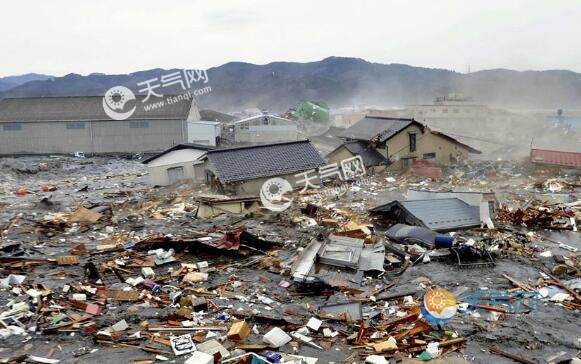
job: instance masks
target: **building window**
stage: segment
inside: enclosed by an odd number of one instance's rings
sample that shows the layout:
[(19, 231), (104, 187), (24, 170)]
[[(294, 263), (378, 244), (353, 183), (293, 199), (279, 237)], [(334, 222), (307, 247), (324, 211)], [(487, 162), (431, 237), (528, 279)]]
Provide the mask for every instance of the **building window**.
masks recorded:
[(67, 122), (66, 125), (66, 129), (85, 129), (85, 123), (83, 122)]
[(447, 108), (443, 108), (442, 111), (442, 113), (448, 113), (448, 109)]
[(17, 131), (22, 130), (22, 124), (20, 123), (6, 123), (4, 124), (3, 125), (3, 131)]
[(433, 153), (427, 153), (423, 154), (423, 159), (434, 159), (436, 158), (436, 154), (435, 152)]
[(147, 121), (131, 121), (129, 125), (130, 128), (149, 128), (149, 122)]
[(415, 152), (416, 150), (416, 134), (414, 133), (410, 133), (409, 136), (409, 144), (410, 152)]
[(402, 158), (403, 168), (407, 168), (411, 167), (412, 164), (414, 160), (414, 158)]

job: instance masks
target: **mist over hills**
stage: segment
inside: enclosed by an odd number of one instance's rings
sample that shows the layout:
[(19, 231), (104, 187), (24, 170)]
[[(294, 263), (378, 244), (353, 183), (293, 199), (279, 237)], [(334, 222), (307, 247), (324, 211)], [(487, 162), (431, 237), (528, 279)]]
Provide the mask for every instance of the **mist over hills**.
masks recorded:
[(40, 80), (46, 80), (52, 78), (53, 76), (39, 74), (33, 73), (27, 74), (14, 76), (0, 77), (0, 92), (5, 91), (23, 84), (31, 81)]
[[(303, 100), (325, 101), (332, 107), (366, 105), (389, 107), (432, 102), (435, 96), (456, 92), (473, 97), (476, 102), (511, 108), (528, 109), (555, 108), (581, 108), (581, 74), (566, 70), (522, 71), (495, 69), (464, 74), (448, 70), (417, 67), (401, 64), (372, 63), (358, 58), (330, 57), (320, 61), (304, 63), (290, 62), (277, 62), (261, 65), (239, 62), (231, 62), (208, 70), (209, 82), (205, 84), (198, 83), (199, 87), (211, 86), (211, 92), (198, 98), (201, 107), (228, 112), (254, 107), (265, 108), (274, 112), (283, 111)], [(178, 70), (151, 69), (124, 75), (93, 74), (85, 76), (74, 74), (58, 77), (42, 75), (22, 75), (18, 80), (10, 77), (0, 78), (0, 97), (20, 97), (101, 95), (109, 88), (118, 85), (125, 85), (137, 93), (138, 83)], [(184, 92), (177, 85), (156, 90), (166, 94)]]

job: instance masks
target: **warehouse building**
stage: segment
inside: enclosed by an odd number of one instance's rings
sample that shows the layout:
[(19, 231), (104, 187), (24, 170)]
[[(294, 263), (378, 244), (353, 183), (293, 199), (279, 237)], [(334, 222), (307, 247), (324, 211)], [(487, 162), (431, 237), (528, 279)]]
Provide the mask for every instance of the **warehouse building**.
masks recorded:
[(154, 152), (161, 151), (187, 141), (187, 123), (199, 120), (200, 116), (195, 99), (186, 99), (172, 103), (166, 103), (160, 107), (145, 109), (149, 105), (142, 102), (145, 96), (137, 95), (134, 101), (135, 111), (126, 120), (113, 120), (105, 113), (102, 96), (51, 97), (29, 98), (9, 98), (0, 100), (0, 155), (66, 153), (82, 152), (91, 154)]

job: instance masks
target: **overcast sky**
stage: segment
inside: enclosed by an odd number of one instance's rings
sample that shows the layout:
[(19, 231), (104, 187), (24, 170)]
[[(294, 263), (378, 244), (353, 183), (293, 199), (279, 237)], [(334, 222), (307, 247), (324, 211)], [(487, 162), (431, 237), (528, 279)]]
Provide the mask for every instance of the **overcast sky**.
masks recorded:
[(581, 73), (581, 0), (342, 0), (251, 0), (247, 1), (145, 0), (42, 0), (36, 1), (8, 0), (3, 2), (0, 16), (0, 77), (33, 72), (60, 76), (70, 73), (124, 73), (153, 68), (175, 68), (214, 67), (230, 61), (243, 61), (261, 64), (277, 61), (317, 61), (329, 56), (350, 56), (382, 63), (402, 63), (418, 66), (450, 69), (462, 72), (493, 68), (507, 68), (521, 70), (570, 69)]

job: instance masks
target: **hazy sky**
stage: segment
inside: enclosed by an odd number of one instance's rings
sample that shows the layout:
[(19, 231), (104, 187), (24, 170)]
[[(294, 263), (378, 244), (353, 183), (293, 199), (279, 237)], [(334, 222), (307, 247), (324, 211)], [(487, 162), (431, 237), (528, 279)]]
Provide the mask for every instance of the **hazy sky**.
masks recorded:
[(521, 70), (568, 69), (581, 72), (581, 0), (344, 0), (236, 0), (199, 1), (195, 0), (61, 0), (5, 0), (0, 15), (0, 76), (37, 72), (60, 76), (70, 73), (124, 73), (153, 68), (175, 68), (214, 67), (230, 61), (243, 61), (261, 64), (277, 61), (315, 61), (330, 56), (351, 56), (382, 63), (399, 63), (456, 70), (462, 72), (493, 68), (508, 68)]

